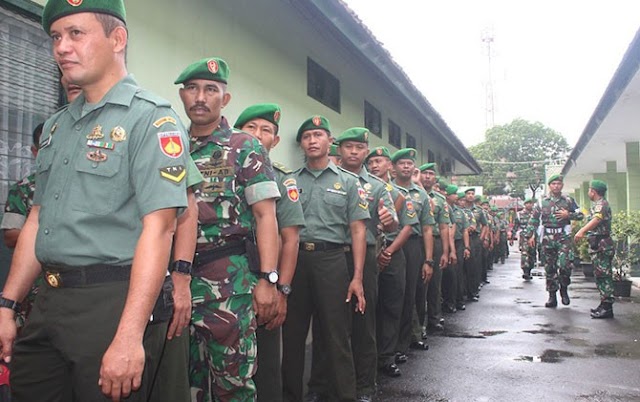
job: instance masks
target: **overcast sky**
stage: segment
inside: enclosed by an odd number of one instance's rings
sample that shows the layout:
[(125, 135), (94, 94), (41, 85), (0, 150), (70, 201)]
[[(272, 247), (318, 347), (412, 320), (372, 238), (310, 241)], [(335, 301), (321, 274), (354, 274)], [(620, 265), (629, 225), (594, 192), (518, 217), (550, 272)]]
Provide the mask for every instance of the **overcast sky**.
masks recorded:
[(466, 146), (483, 141), (488, 119), (486, 98), (489, 67), (489, 60), (483, 37), (492, 36), (491, 57), (495, 125), (506, 124), (517, 118), (540, 122), (564, 135), (572, 147), (576, 143), (640, 25), (640, 1), (636, 0), (458, 0), (392, 0), (345, 0), (395, 59)]

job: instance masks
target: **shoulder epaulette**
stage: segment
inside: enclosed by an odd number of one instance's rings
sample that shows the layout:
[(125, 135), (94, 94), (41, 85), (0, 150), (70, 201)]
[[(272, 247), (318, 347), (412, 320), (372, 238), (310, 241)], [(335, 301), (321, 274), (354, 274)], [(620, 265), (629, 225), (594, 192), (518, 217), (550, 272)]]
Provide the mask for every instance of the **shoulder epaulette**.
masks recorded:
[(367, 171), (368, 177), (369, 177), (374, 179), (385, 185), (389, 184), (388, 183), (376, 176), (368, 172)]
[(342, 166), (337, 166), (338, 169), (343, 172), (347, 173), (352, 176), (356, 178), (360, 177), (356, 174), (341, 167)]
[(143, 99), (161, 107), (171, 107), (171, 103), (165, 99), (155, 94), (150, 91), (143, 89), (137, 89), (135, 96), (138, 98)]
[(293, 171), (284, 165), (278, 162), (272, 162), (272, 166), (276, 169), (282, 172), (282, 173), (289, 174), (293, 173)]
[(440, 193), (436, 191), (434, 191), (435, 198), (436, 197), (438, 197), (445, 201), (446, 201), (446, 197), (445, 197)]

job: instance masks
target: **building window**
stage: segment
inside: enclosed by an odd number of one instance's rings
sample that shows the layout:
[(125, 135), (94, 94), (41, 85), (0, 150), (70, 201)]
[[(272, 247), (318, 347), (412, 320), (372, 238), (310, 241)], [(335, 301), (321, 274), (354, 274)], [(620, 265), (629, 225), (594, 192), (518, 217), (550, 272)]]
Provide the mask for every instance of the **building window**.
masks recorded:
[(389, 143), (395, 147), (398, 148), (402, 148), (401, 141), (401, 130), (399, 126), (394, 122), (390, 119), (388, 120), (389, 126)]
[(433, 152), (434, 151), (428, 150), (427, 153), (428, 159), (428, 163), (431, 163), (435, 162), (435, 156)]
[(408, 133), (406, 133), (406, 147), (408, 148), (412, 148), (417, 149), (417, 146), (415, 137)]
[(309, 58), (308, 57), (307, 70), (307, 94), (311, 97), (328, 107), (339, 113), (340, 113), (340, 81), (334, 76), (318, 64)]
[(364, 103), (364, 125), (368, 130), (376, 135), (381, 138), (382, 137), (381, 120), (381, 113), (371, 104), (365, 100)]

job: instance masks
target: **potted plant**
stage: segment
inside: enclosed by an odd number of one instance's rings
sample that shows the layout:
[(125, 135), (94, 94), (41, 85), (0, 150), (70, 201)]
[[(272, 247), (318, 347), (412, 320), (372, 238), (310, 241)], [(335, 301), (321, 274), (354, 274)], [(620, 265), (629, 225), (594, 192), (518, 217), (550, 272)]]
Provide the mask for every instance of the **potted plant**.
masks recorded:
[(638, 245), (640, 242), (640, 211), (620, 211), (614, 215), (612, 222), (612, 236), (615, 246), (615, 255), (613, 261), (614, 296), (630, 297), (631, 283), (628, 277), (631, 267), (640, 261), (640, 257), (638, 253)]

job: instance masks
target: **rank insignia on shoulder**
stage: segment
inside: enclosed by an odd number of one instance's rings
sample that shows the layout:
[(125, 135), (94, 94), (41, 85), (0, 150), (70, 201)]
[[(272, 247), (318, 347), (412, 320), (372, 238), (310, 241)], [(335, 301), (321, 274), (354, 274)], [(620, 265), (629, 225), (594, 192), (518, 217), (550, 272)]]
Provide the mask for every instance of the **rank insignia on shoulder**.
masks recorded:
[(92, 140), (96, 140), (104, 138), (104, 134), (102, 132), (102, 127), (101, 125), (97, 125), (97, 126), (93, 128), (92, 132), (86, 136), (87, 139)]
[(182, 165), (175, 166), (171, 166), (163, 167), (159, 169), (160, 173), (160, 177), (164, 179), (177, 184), (183, 181), (186, 175), (186, 168)]
[(117, 126), (112, 129), (110, 133), (110, 137), (113, 141), (117, 142), (121, 142), (126, 140), (126, 132), (123, 127)]
[(165, 116), (157, 120), (153, 123), (153, 126), (157, 128), (161, 127), (162, 125), (166, 123), (170, 123), (175, 125), (178, 123), (177, 122), (174, 117), (169, 116)]
[(183, 151), (182, 137), (180, 131), (171, 131), (169, 132), (160, 132), (156, 135), (158, 135), (159, 143), (161, 151), (167, 156), (171, 158), (177, 158), (181, 156)]

